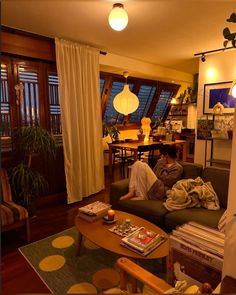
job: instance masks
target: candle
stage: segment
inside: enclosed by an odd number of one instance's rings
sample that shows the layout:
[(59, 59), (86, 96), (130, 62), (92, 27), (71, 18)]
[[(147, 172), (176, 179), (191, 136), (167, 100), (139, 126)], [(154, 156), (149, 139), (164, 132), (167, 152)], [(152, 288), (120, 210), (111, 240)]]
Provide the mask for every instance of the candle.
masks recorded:
[(115, 215), (115, 211), (111, 209), (109, 209), (107, 213), (108, 218), (109, 220), (113, 220)]

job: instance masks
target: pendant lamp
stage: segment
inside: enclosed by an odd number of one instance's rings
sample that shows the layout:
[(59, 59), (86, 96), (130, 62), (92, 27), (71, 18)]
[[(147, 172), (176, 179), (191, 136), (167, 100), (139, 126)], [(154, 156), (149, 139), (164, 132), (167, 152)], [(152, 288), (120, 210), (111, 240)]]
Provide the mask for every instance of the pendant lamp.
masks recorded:
[(127, 115), (136, 111), (139, 105), (139, 100), (137, 96), (130, 91), (128, 83), (127, 85), (128, 72), (124, 72), (124, 76), (126, 79), (126, 83), (125, 81), (124, 87), (122, 91), (116, 95), (113, 101), (113, 105), (116, 111), (122, 114)]
[(123, 4), (119, 3), (115, 3), (109, 15), (108, 20), (109, 24), (113, 30), (120, 31), (122, 31), (127, 26), (128, 22), (128, 15), (124, 8)]

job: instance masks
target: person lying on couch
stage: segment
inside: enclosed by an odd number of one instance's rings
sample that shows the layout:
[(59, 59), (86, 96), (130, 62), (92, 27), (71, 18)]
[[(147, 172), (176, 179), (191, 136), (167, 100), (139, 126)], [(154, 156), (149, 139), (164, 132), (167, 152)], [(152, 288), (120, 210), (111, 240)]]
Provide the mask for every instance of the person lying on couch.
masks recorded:
[(138, 200), (151, 199), (153, 200), (158, 199), (162, 199), (166, 197), (166, 191), (170, 189), (181, 178), (183, 171), (183, 167), (176, 161), (177, 155), (176, 147), (173, 145), (164, 145), (164, 146), (161, 152), (161, 156), (153, 170), (145, 162), (137, 161), (132, 165), (131, 169), (131, 173), (129, 185), (129, 192), (125, 195), (120, 198), (120, 200), (124, 200), (129, 199)]

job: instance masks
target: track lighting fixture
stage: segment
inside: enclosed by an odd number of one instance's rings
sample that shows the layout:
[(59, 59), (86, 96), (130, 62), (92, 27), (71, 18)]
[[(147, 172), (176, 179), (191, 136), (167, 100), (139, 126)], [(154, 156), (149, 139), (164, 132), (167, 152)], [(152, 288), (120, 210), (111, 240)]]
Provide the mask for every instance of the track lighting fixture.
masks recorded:
[(205, 54), (203, 53), (201, 57), (201, 61), (204, 62), (206, 61)]

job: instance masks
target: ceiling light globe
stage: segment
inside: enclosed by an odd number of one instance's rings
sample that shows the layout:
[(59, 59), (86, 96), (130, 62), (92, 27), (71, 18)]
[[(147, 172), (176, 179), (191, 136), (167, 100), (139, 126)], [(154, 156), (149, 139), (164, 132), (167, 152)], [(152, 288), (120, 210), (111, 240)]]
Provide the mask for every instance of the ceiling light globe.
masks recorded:
[(113, 101), (113, 105), (116, 111), (122, 114), (127, 115), (136, 111), (139, 105), (139, 100), (137, 96), (129, 90), (129, 85), (127, 84), (125, 84), (123, 89), (120, 93), (116, 95)]
[(113, 9), (111, 11), (109, 15), (108, 21), (111, 28), (117, 31), (121, 31), (122, 30), (127, 26), (128, 22), (128, 15), (124, 8), (122, 4), (121, 4), (118, 3), (113, 5)]

